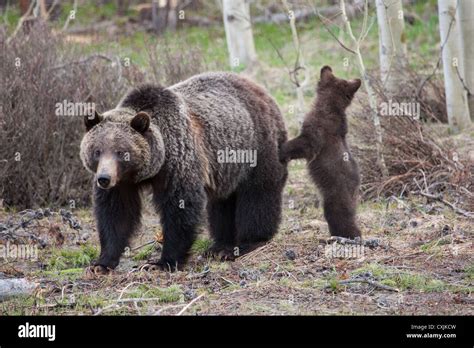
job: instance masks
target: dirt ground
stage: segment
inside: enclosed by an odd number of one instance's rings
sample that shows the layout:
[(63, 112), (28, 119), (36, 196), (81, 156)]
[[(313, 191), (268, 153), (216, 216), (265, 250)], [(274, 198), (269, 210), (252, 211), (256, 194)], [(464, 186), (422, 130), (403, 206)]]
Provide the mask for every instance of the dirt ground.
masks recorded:
[[(98, 253), (98, 238), (89, 210), (72, 210), (72, 219), (80, 223), (80, 229), (73, 229), (67, 214), (45, 217), (16, 230), (18, 234), (31, 241), (32, 234), (40, 245), (38, 260), (0, 259), (0, 278), (26, 278), (38, 285), (31, 295), (9, 298), (0, 303), (0, 314), (65, 315), (79, 314), (92, 315), (215, 315), (317, 315), (406, 314), (422, 315), (450, 314), (473, 315), (474, 307), (473, 221), (436, 202), (430, 202), (423, 198), (395, 199), (362, 204), (359, 209), (359, 221), (364, 234), (365, 245), (346, 245), (332, 242), (318, 202), (316, 190), (309, 181), (302, 161), (290, 165), (290, 176), (285, 190), (283, 218), (279, 233), (270, 243), (232, 262), (220, 262), (203, 256), (210, 243), (205, 229), (194, 245), (192, 257), (184, 270), (173, 273), (158, 271), (147, 272), (138, 269), (148, 260), (159, 258), (160, 240), (159, 218), (148, 209), (144, 216), (142, 229), (122, 258), (120, 266), (109, 276), (92, 277), (83, 270)], [(18, 222), (18, 215), (2, 211), (0, 220), (4, 225)]]

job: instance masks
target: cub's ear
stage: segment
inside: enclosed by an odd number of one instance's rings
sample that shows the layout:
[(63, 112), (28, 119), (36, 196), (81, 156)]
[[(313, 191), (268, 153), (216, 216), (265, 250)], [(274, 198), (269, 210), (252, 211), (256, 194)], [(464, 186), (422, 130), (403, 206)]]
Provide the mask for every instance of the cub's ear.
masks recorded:
[(84, 117), (84, 121), (86, 129), (86, 131), (88, 131), (96, 125), (102, 121), (102, 117), (95, 109), (93, 115), (86, 116)]
[(137, 131), (142, 134), (148, 130), (150, 123), (150, 116), (148, 113), (141, 111), (136, 114), (133, 118), (130, 123), (131, 127)]
[(355, 94), (360, 87), (361, 85), (361, 80), (359, 79), (356, 79), (349, 81), (349, 88), (351, 93), (354, 94)]
[(321, 69), (320, 76), (320, 80), (323, 82), (325, 82), (331, 79), (334, 75), (333, 75), (331, 67), (326, 65)]

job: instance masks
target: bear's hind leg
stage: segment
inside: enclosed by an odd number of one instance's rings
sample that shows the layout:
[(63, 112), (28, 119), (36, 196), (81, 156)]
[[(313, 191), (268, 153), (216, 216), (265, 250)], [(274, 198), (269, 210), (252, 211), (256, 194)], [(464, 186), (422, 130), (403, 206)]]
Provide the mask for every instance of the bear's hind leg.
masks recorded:
[(222, 200), (216, 200), (208, 202), (208, 217), (210, 230), (210, 234), (213, 240), (213, 244), (209, 250), (209, 254), (215, 257), (223, 260), (231, 258), (235, 244), (236, 229), (235, 222), (236, 199), (236, 195), (233, 194), (229, 197)]
[(248, 253), (271, 239), (277, 231), (281, 217), (282, 188), (276, 187), (256, 187), (252, 185), (252, 187), (245, 187), (239, 190), (237, 194), (236, 209), (236, 220), (237, 236), (236, 240), (238, 249), (238, 256)]
[(339, 195), (332, 197), (324, 197), (324, 216), (328, 223), (330, 234), (333, 236), (348, 238), (352, 238), (361, 237), (361, 232), (356, 223), (356, 218), (355, 209), (353, 201), (349, 196), (345, 197)]

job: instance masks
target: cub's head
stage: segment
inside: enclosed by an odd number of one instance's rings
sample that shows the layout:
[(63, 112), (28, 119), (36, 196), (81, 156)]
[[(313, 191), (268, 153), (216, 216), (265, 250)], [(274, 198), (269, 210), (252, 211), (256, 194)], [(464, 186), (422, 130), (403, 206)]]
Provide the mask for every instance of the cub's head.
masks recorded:
[(317, 87), (318, 98), (326, 98), (327, 102), (340, 106), (343, 109), (347, 108), (350, 104), (355, 94), (361, 85), (361, 79), (346, 80), (338, 78), (333, 74), (331, 67), (325, 65), (321, 70), (320, 80)]
[(95, 112), (93, 116), (85, 117), (86, 132), (81, 143), (80, 156), (85, 168), (95, 175), (95, 182), (101, 189), (109, 189), (123, 182), (139, 182), (157, 174), (164, 161), (164, 147), (162, 138), (160, 133), (150, 125), (151, 121), (150, 116), (144, 112), (139, 112), (133, 115), (117, 108), (102, 115)]

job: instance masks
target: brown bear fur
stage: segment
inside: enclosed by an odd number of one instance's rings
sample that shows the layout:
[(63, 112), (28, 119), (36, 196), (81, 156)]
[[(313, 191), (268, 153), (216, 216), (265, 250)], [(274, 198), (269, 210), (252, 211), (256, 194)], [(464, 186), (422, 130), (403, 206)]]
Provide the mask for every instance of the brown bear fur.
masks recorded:
[[(204, 73), (167, 88), (153, 85), (142, 85), (128, 92), (115, 109), (85, 120), (87, 132), (81, 142), (81, 157), (85, 167), (95, 175), (94, 190), (94, 208), (102, 251), (96, 265), (100, 268), (115, 268), (125, 247), (140, 224), (142, 207), (140, 193), (145, 188), (151, 188), (154, 204), (160, 217), (164, 238), (161, 260), (156, 265), (166, 269), (173, 269), (184, 264), (199, 227), (205, 220), (206, 212), (213, 244), (212, 253), (229, 258), (243, 254), (272, 238), (277, 231), (281, 215), (281, 197), (287, 174), (286, 164), (279, 162), (279, 151), (287, 136), (282, 116), (276, 103), (263, 88), (247, 79), (233, 73)], [(220, 155), (225, 149), (254, 151), (257, 157), (254, 165), (221, 160)]]
[(321, 76), (317, 88), (317, 97), (310, 112), (305, 116), (300, 135), (284, 144), (280, 154), (280, 159), (284, 162), (294, 159), (306, 158), (309, 172), (312, 179), (321, 192), (324, 202), (324, 214), (329, 226), (331, 235), (349, 238), (361, 237), (361, 233), (355, 222), (356, 214), (357, 195), (359, 183), (359, 173), (357, 164), (351, 154), (346, 141), (347, 125), (346, 109), (350, 104), (361, 83), (359, 79), (348, 81), (335, 77), (330, 67), (326, 66), (321, 69)]

